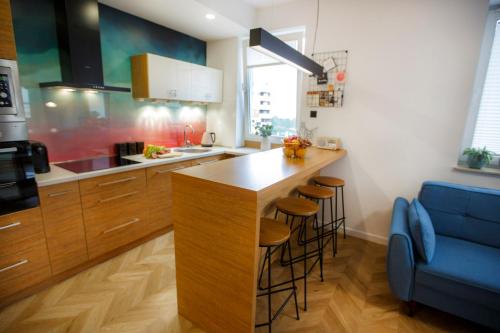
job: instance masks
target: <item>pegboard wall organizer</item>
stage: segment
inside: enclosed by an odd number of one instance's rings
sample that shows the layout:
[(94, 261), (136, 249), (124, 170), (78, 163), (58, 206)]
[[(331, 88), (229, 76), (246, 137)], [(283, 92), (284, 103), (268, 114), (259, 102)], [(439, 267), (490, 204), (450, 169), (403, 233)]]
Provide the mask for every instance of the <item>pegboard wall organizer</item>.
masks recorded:
[(325, 68), (325, 73), (321, 76), (309, 76), (308, 79), (309, 82), (306, 100), (307, 107), (328, 107), (339, 108), (343, 106), (344, 98), (344, 91), (346, 80), (346, 75), (348, 52), (347, 50), (338, 50), (340, 51), (322, 52), (316, 53), (312, 56), (314, 60)]

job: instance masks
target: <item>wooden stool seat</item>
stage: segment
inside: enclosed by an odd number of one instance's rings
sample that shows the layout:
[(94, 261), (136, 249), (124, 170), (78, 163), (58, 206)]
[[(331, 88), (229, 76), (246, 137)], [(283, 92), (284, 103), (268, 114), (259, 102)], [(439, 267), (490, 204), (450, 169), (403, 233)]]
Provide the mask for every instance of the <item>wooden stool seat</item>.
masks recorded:
[(259, 246), (263, 247), (276, 246), (280, 245), (286, 242), (290, 237), (290, 227), (283, 222), (268, 218), (261, 218), (260, 223), (260, 231)]
[(315, 215), (319, 210), (319, 205), (309, 200), (301, 198), (293, 197), (287, 197), (277, 200), (276, 205), (277, 209), (283, 213), (290, 215), (297, 216), (307, 217)]
[(313, 181), (317, 184), (322, 185), (320, 186), (335, 187), (340, 187), (345, 185), (345, 181), (339, 178), (324, 176), (318, 176), (313, 178)]
[(298, 185), (297, 190), (299, 194), (308, 198), (319, 199), (327, 199), (331, 198), (335, 196), (334, 192), (330, 189), (329, 188), (311, 185), (302, 185), (304, 186), (299, 186)]

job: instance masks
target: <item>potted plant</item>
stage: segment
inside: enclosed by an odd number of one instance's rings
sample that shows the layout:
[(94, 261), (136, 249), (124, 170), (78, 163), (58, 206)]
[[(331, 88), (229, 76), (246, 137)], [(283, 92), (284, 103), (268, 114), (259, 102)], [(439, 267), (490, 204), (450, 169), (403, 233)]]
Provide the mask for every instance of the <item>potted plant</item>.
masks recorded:
[(479, 148), (466, 148), (463, 153), (463, 155), (467, 156), (467, 163), (469, 168), (476, 169), (480, 169), (492, 161), (493, 157), (493, 152), (489, 151), (485, 147), (481, 149)]
[(264, 124), (262, 125), (257, 125), (255, 128), (256, 134), (262, 137), (261, 144), (261, 149), (262, 151), (269, 150), (271, 147), (271, 143), (269, 139), (269, 138), (272, 134), (273, 129), (273, 125), (269, 124)]

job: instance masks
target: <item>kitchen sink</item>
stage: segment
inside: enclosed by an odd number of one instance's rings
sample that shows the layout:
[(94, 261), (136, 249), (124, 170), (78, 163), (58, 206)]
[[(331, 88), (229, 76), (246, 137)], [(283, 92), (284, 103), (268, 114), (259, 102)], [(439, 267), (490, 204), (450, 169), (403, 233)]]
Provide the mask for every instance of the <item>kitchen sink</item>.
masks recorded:
[(211, 151), (211, 149), (203, 148), (179, 148), (174, 150), (177, 152), (194, 153), (203, 153)]

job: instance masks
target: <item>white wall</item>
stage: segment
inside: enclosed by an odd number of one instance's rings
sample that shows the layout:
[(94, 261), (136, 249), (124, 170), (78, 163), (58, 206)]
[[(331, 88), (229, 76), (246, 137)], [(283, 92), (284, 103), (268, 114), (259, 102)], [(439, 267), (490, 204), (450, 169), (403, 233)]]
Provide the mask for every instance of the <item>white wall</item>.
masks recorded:
[[(346, 204), (348, 224), (358, 235), (383, 243), (388, 232), (393, 201), (398, 195), (410, 199), (416, 196), (422, 182), (426, 180), (439, 180), (474, 185), (500, 188), (500, 177), (467, 174), (453, 171), (460, 149), (488, 7), (488, 0), (322, 0), (316, 52), (349, 49), (348, 76), (343, 109), (318, 109), (318, 119), (308, 119), (308, 109), (303, 105), (302, 118), (306, 120), (309, 127), (319, 127), (317, 135), (341, 136), (349, 156), (324, 170), (324, 174), (341, 177), (346, 180)], [(270, 30), (302, 25), (306, 26), (306, 52), (311, 53), (316, 1), (301, 0), (274, 8), (259, 10), (257, 14), (258, 25)]]
[(223, 103), (217, 104), (209, 104), (207, 111), (207, 131), (216, 132), (216, 144), (231, 147), (238, 147), (243, 145), (243, 141), (242, 136), (243, 132), (241, 128), (243, 125), (243, 109), (241, 105), (243, 100), (241, 85), (242, 80), (241, 51), (241, 43), (239, 38), (231, 38), (227, 39), (207, 42), (207, 66), (223, 70)]

